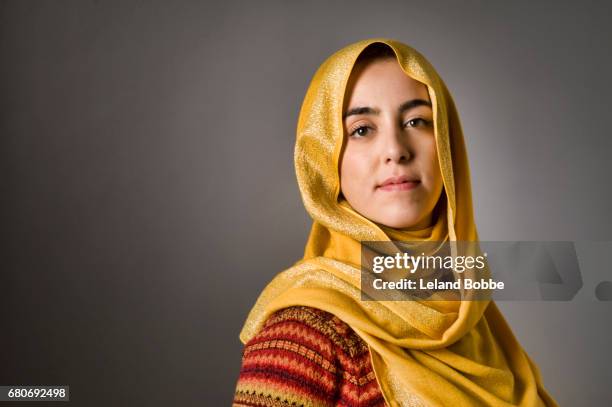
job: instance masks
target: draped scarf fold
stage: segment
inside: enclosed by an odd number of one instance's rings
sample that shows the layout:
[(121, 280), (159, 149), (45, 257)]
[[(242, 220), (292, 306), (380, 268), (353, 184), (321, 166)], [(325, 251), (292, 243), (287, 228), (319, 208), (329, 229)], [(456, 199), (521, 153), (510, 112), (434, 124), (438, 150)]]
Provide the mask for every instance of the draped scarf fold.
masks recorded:
[[(299, 114), (294, 159), (297, 179), (304, 204), (313, 221), (303, 258), (276, 276), (264, 289), (249, 314), (240, 334), (240, 339), (245, 344), (258, 333), (267, 318), (276, 310), (297, 305), (311, 306), (332, 313), (349, 325), (368, 345), (375, 374), (386, 401), (391, 406), (558, 406), (543, 386), (538, 368), (521, 347), (494, 301), (362, 301), (360, 287), (361, 241), (479, 241), (473, 215), (469, 168), (462, 130), (454, 103), (444, 83), (429, 62), (413, 48), (391, 39), (374, 38), (354, 43), (334, 53), (317, 70), (308, 89)], [(427, 86), (432, 105), (437, 152), (444, 184), (441, 207), (431, 226), (420, 230), (398, 230), (374, 223), (357, 212), (341, 197), (338, 165), (344, 136), (342, 112), (347, 83), (358, 56), (367, 46), (375, 43), (384, 43), (393, 50), (401, 67), (407, 75)]]

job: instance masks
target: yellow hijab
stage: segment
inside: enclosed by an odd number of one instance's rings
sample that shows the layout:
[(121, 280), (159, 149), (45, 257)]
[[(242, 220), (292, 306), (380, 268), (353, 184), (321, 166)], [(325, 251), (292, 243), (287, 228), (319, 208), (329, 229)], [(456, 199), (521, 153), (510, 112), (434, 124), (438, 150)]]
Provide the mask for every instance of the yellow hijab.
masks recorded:
[[(469, 169), (461, 127), (454, 103), (444, 83), (427, 60), (411, 47), (390, 39), (376, 38), (356, 42), (334, 53), (317, 70), (307, 91), (298, 120), (295, 159), (296, 175), (304, 204), (313, 221), (303, 259), (279, 274), (267, 285), (251, 310), (240, 334), (241, 341), (246, 344), (262, 327), (265, 321), (273, 312), (289, 306), (302, 305), (318, 308), (334, 314), (349, 325), (368, 345), (374, 370), (386, 401), (391, 406), (558, 406), (543, 387), (538, 368), (521, 347), (493, 301), (361, 301), (360, 282), (360, 241), (477, 241), (478, 237), (473, 217)], [(407, 75), (427, 85), (432, 104), (437, 151), (444, 183), (445, 207), (433, 226), (417, 231), (396, 230), (374, 223), (358, 213), (344, 199), (339, 199), (340, 187), (338, 166), (344, 134), (342, 112), (347, 81), (359, 54), (372, 43), (385, 43), (395, 52), (398, 62)]]

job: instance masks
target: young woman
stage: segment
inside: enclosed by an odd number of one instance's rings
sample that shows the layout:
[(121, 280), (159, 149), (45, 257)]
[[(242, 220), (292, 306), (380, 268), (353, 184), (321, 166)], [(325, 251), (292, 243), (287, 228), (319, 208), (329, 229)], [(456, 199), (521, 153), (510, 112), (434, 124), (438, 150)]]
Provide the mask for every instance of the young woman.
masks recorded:
[(361, 241), (412, 241), (433, 242), (478, 240), (473, 215), (468, 163), (462, 132), (454, 103), (445, 85), (429, 62), (415, 50), (397, 41), (379, 38), (361, 41), (340, 50), (327, 59), (317, 71), (306, 94), (299, 117), (295, 153), (296, 173), (303, 201), (313, 221), (303, 259), (276, 276), (262, 292), (239, 335), (245, 346), (233, 403), (242, 406), (557, 406), (543, 387), (538, 368), (521, 347), (493, 301), (362, 301), (360, 287)]

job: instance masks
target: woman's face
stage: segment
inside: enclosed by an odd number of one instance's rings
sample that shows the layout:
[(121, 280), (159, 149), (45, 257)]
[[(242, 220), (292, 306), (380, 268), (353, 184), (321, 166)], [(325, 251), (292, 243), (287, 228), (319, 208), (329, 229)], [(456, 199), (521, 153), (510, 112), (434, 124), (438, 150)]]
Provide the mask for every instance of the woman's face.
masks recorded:
[(433, 111), (426, 86), (406, 75), (393, 57), (357, 64), (349, 79), (344, 109), (344, 125), (345, 137), (340, 164), (341, 192), (353, 209), (374, 222), (394, 228), (420, 229), (429, 226), (432, 220), (432, 212), (440, 196), (443, 186), (437, 155), (433, 126)]

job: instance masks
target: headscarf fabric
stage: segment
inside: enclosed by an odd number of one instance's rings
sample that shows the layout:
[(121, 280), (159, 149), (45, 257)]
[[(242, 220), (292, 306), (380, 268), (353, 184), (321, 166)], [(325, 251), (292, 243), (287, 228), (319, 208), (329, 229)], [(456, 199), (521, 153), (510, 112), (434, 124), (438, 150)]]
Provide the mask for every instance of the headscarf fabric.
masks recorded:
[[(303, 202), (313, 221), (303, 258), (275, 276), (262, 292), (249, 314), (240, 334), (240, 339), (245, 344), (256, 335), (271, 314), (283, 308), (300, 305), (318, 308), (333, 314), (348, 324), (368, 344), (373, 368), (387, 404), (391, 406), (510, 406), (533, 407), (558, 405), (544, 389), (538, 368), (521, 347), (494, 301), (362, 301), (360, 287), (361, 242), (366, 241), (463, 241), (478, 242), (478, 237), (473, 215), (469, 168), (466, 149), (457, 110), (446, 86), (431, 64), (415, 49), (392, 39), (374, 38), (354, 43), (334, 53), (317, 70), (309, 86), (299, 114), (294, 160), (297, 179)], [(426, 85), (432, 104), (436, 145), (444, 187), (441, 199), (445, 200), (441, 213), (432, 225), (422, 230), (398, 230), (374, 223), (354, 210), (340, 195), (339, 161), (344, 138), (343, 119), (343, 104), (349, 77), (360, 53), (368, 46), (375, 43), (385, 44), (393, 50), (400, 66), (408, 76)]]

